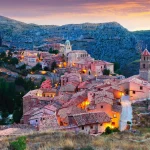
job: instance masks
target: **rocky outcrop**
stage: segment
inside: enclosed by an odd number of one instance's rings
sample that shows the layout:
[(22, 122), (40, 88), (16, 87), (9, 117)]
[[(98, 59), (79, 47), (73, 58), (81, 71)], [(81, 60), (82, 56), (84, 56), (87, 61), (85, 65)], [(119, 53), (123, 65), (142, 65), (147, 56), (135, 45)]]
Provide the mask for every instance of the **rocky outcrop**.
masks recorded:
[(146, 100), (144, 101), (138, 101), (133, 104), (132, 103), (133, 113), (133, 122), (132, 120), (133, 124), (133, 127), (137, 127), (135, 126), (142, 127), (150, 127), (150, 108), (149, 110), (150, 106), (150, 100)]

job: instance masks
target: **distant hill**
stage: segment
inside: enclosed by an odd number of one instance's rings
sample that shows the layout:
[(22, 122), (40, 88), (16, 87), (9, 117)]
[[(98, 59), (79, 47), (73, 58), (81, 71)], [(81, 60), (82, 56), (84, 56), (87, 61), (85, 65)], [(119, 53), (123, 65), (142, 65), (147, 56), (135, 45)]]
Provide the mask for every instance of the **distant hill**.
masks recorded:
[[(116, 22), (102, 23), (92, 24), (94, 23), (74, 24), (65, 25), (61, 26), (49, 25), (42, 26), (34, 24), (28, 24), (10, 19), (2, 16), (0, 16), (0, 32), (3, 38), (3, 42), (11, 46), (15, 46), (18, 48), (33, 49), (33, 46), (37, 46), (44, 43), (61, 42), (63, 43), (66, 39), (69, 39), (73, 45), (73, 49), (77, 49), (86, 50), (96, 59), (100, 59), (112, 62), (116, 62), (120, 63), (122, 72), (125, 72), (131, 70), (129, 73), (126, 73), (126, 76), (132, 75), (138, 73), (139, 65), (134, 65), (131, 63), (140, 58), (140, 54), (139, 52), (141, 48), (145, 48), (146, 43), (150, 49), (150, 31), (143, 31), (131, 32)], [(134, 67), (137, 66), (137, 68)]]

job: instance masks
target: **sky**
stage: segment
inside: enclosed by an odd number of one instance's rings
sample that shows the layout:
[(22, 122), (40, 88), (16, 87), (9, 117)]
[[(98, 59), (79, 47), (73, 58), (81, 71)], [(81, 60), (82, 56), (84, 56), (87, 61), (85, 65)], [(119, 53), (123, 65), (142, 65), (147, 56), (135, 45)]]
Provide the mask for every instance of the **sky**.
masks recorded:
[(150, 0), (0, 0), (0, 15), (21, 21), (27, 23), (33, 23), (41, 25), (53, 25), (76, 24), (83, 23), (87, 22), (92, 23), (97, 23), (110, 22), (114, 21), (119, 23), (129, 30), (131, 31), (140, 30), (145, 30), (150, 29)]

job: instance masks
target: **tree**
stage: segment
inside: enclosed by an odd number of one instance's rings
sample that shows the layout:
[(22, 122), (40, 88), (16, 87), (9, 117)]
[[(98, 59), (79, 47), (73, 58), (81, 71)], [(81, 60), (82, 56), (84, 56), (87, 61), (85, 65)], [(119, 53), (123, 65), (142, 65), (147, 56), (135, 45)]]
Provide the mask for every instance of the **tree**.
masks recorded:
[(50, 69), (48, 67), (44, 67), (44, 70), (47, 71)]
[(2, 114), (2, 118), (7, 118), (9, 114), (7, 110), (3, 110)]
[(15, 110), (14, 109), (13, 116), (13, 121), (16, 123), (20, 123), (20, 120), (22, 116), (22, 112), (19, 108)]
[(12, 56), (12, 54), (10, 50), (9, 49), (8, 56), (10, 59)]
[(57, 63), (54, 61), (51, 65), (51, 71), (53, 71), (56, 67), (57, 69)]
[(37, 64), (35, 64), (37, 65), (33, 67), (32, 70), (34, 72), (38, 70), (41, 70), (42, 69), (42, 65), (39, 63)]
[(21, 70), (21, 73), (20, 74), (24, 76), (27, 76), (28, 72), (26, 69)]
[(25, 90), (29, 91), (34, 89), (35, 85), (33, 81), (32, 82), (31, 78), (30, 78), (26, 80), (24, 86)]
[(18, 64), (18, 62), (19, 62), (17, 58), (13, 57), (15, 58), (11, 58), (10, 63), (14, 65)]
[(16, 85), (20, 85), (23, 86), (25, 82), (23, 78), (21, 77), (19, 77), (15, 79), (15, 83)]
[(10, 143), (10, 149), (15, 150), (25, 150), (26, 148), (26, 137), (24, 136), (20, 137), (17, 139), (17, 140)]
[(105, 130), (106, 135), (107, 134), (110, 134), (114, 131), (109, 127), (108, 126)]
[(59, 50), (53, 50), (51, 47), (49, 50), (49, 53), (54, 54), (58, 54), (59, 52)]
[(114, 72), (115, 72), (120, 69), (120, 64), (117, 62), (113, 62), (114, 66)]
[(21, 69), (26, 69), (26, 64), (23, 64), (23, 65), (18, 68), (18, 69), (23, 70)]
[(2, 58), (6, 57), (6, 53), (5, 52), (1, 52), (3, 53), (0, 53), (0, 57)]
[(104, 69), (103, 71), (103, 75), (110, 75), (110, 70), (108, 69)]
[(42, 77), (40, 84), (41, 84), (47, 79), (45, 77)]

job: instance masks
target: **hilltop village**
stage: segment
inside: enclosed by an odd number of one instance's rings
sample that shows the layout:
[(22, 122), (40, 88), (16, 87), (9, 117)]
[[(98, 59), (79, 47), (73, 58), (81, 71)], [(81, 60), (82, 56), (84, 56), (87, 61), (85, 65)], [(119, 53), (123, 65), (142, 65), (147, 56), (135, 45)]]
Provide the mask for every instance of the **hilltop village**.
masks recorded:
[[(150, 54), (147, 49), (144, 50), (141, 56), (140, 74), (126, 79), (121, 75), (114, 75), (114, 65), (108, 62), (100, 60), (96, 60), (89, 55), (85, 50), (72, 50), (72, 47), (69, 41), (66, 41), (65, 45), (56, 45), (58, 46), (59, 53), (55, 55), (55, 54), (52, 55), (46, 52), (26, 51), (20, 56), (21, 60), (20, 61), (25, 63), (30, 66), (35, 66), (39, 62), (41, 63), (43, 70), (46, 66), (49, 68), (54, 61), (55, 61), (59, 68), (57, 70), (53, 70), (54, 73), (61, 72), (63, 75), (60, 76), (59, 82), (54, 85), (50, 79), (45, 80), (41, 85), (39, 89), (36, 89), (27, 93), (23, 98), (23, 112), (22, 123), (29, 124), (33, 126), (39, 130), (49, 129), (64, 130), (72, 130), (76, 132), (84, 132), (90, 134), (94, 134), (103, 133), (107, 127), (114, 128), (118, 128), (122, 131), (127, 129), (127, 126), (132, 124), (132, 112), (131, 103), (137, 101), (143, 100), (149, 98), (150, 83), (149, 82), (149, 62)], [(110, 72), (107, 74), (105, 76), (105, 72)]]
[[(45, 80), (41, 83), (40, 87), (30, 91), (23, 96), (23, 115), (20, 124), (29, 125), (39, 131), (48, 129), (57, 130), (73, 131), (77, 133), (82, 132), (89, 134), (102, 134), (108, 127), (111, 129), (118, 129), (122, 131), (129, 129), (134, 125), (139, 123), (139, 117), (133, 115), (133, 108), (132, 104), (144, 101), (149, 100), (150, 84), (150, 52), (146, 49), (141, 53), (140, 68), (139, 74), (128, 78), (126, 78), (122, 75), (115, 74), (114, 69), (114, 64), (112, 63), (101, 60), (96, 60), (89, 55), (86, 50), (72, 50), (72, 45), (68, 39), (64, 44), (59, 44), (47, 45), (43, 48), (49, 50), (52, 52), (43, 51), (41, 46), (41, 51), (37, 50), (27, 50), (15, 51), (11, 57), (16, 58), (20, 61), (15, 67), (26, 65), (26, 69), (30, 69), (37, 65), (41, 65), (41, 69), (40, 74), (36, 74), (33, 69), (26, 77), (39, 80), (44, 76)], [(52, 77), (47, 74), (48, 70), (52, 70)], [(148, 110), (150, 110), (150, 104), (148, 101)]]

